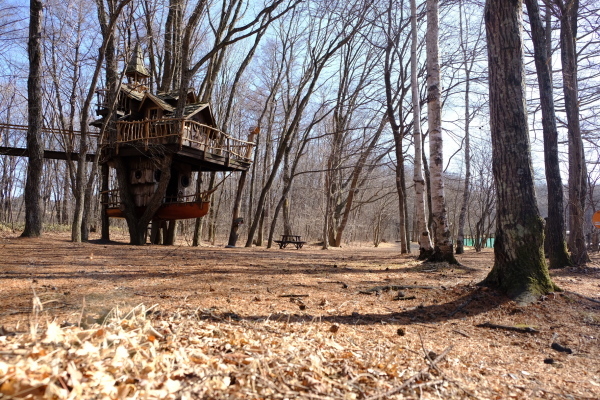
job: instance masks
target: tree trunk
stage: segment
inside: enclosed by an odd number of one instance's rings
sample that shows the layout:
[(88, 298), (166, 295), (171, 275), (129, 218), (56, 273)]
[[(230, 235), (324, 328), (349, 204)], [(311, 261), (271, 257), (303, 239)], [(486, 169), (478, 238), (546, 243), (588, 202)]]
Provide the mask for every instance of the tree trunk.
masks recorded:
[(401, 138), (402, 136), (399, 132), (394, 134), (394, 138), (398, 137), (401, 139), (396, 141), (396, 156), (397, 164), (395, 169), (396, 179), (396, 185), (399, 201), (399, 229), (401, 254), (405, 254), (409, 253), (410, 243), (408, 240), (408, 233), (406, 227), (407, 210), (406, 207), (406, 191), (404, 159), (402, 148), (402, 142)]
[(240, 218), (240, 211), (242, 196), (244, 189), (247, 175), (247, 171), (242, 171), (241, 175), (238, 182), (238, 186), (234, 203), (232, 215), (232, 220), (228, 242), (227, 247), (235, 247), (239, 236), (238, 231), (239, 227), (243, 222), (243, 218)]
[(539, 296), (555, 289), (549, 275), (543, 252), (543, 224), (539, 214), (536, 201), (530, 151), (525, 100), (522, 31), (522, 0), (486, 0), (485, 18), (488, 49), (490, 92), (490, 116), (493, 153), (492, 161), (497, 195), (497, 219), (494, 251), (495, 264), (483, 283), (498, 288), (520, 303), (529, 303), (536, 300)]
[(166, 154), (162, 158), (156, 157), (157, 167), (160, 172), (160, 178), (156, 190), (148, 202), (142, 216), (138, 215), (131, 191), (131, 185), (129, 181), (130, 171), (123, 161), (119, 156), (115, 158), (115, 166), (120, 194), (121, 202), (124, 206), (124, 212), (127, 223), (130, 236), (130, 244), (135, 245), (142, 245), (146, 243), (147, 229), (148, 225), (158, 209), (161, 205), (166, 192), (171, 175), (172, 154)]
[(414, 220), (416, 236), (419, 246), (419, 259), (422, 260), (430, 256), (433, 250), (427, 223), (425, 211), (425, 180), (423, 175), (422, 158), (421, 110), (420, 107), (420, 99), (418, 82), (417, 57), (418, 36), (417, 33), (417, 13), (416, 0), (411, 0), (411, 86), (413, 113), (413, 118), (414, 162), (413, 180), (415, 185), (415, 216)]
[[(284, 188), (284, 193), (282, 197), (282, 203), (281, 203), (283, 218), (284, 235), (292, 235), (292, 232), (290, 202), (288, 194), (292, 183), (292, 178), (290, 172), (290, 155), (292, 144), (290, 143), (286, 148), (284, 155), (283, 170), (283, 175), (282, 179)], [(272, 221), (270, 232), (273, 231), (277, 216), (277, 208), (279, 208), (279, 203), (274, 213), (273, 222)], [(269, 234), (268, 247), (270, 244), (272, 236), (273, 235)]]
[(68, 202), (69, 196), (69, 178), (68, 180), (66, 176), (63, 183), (63, 199), (61, 207), (61, 224), (66, 226), (69, 222), (68, 207), (69, 200)]
[(108, 164), (104, 163), (101, 167), (101, 191), (103, 192), (101, 195), (101, 201), (102, 205), (101, 210), (101, 240), (110, 240), (110, 223), (109, 218), (106, 211), (108, 206), (108, 199), (109, 197), (107, 192), (109, 189), (109, 168)]
[[(466, 40), (463, 36), (462, 3), (460, 3), (459, 18), (460, 37), (463, 59), (463, 63), (465, 74), (465, 108), (464, 112), (465, 124), (465, 135), (464, 140), (465, 152), (464, 154), (465, 176), (462, 200), (462, 204), (459, 215), (458, 228), (456, 246), (456, 254), (464, 254), (464, 228), (470, 196), (471, 162), (470, 145), (470, 124), (471, 120), (470, 107), (470, 78), (471, 68), (469, 68), (468, 55), (466, 47)], [(474, 64), (471, 61), (471, 66)]]
[(426, 35), (427, 65), (428, 120), (430, 153), (431, 191), (434, 240), (434, 253), (429, 257), (429, 261), (446, 261), (453, 264), (457, 263), (453, 253), (453, 246), (450, 238), (444, 190), (443, 169), (443, 143), (441, 125), (441, 90), (439, 58), (439, 0), (427, 0), (427, 31)]
[[(393, 92), (393, 88), (391, 79), (395, 52), (398, 46), (398, 36), (391, 37), (392, 33), (388, 32), (390, 36), (387, 40), (387, 45), (385, 49), (385, 56), (384, 77), (386, 101), (386, 113), (391, 127), (394, 140), (396, 161), (395, 169), (396, 187), (398, 195), (399, 227), (399, 236), (401, 251), (402, 254), (406, 254), (411, 246), (407, 242), (408, 235), (406, 229), (406, 225), (407, 211), (405, 205), (406, 189), (404, 174), (403, 135), (404, 133), (396, 119), (396, 109), (395, 104), (396, 100)], [(388, 23), (391, 27), (392, 15), (392, 2), (390, 0), (388, 4)]]
[(540, 100), (544, 141), (544, 152), (545, 170), (548, 192), (548, 215), (545, 240), (547, 244), (547, 255), (550, 268), (561, 268), (572, 265), (566, 248), (563, 197), (563, 189), (560, 171), (558, 148), (558, 135), (554, 105), (550, 55), (547, 50), (547, 44), (550, 39), (546, 37), (545, 31), (541, 18), (537, 0), (525, 0), (530, 20), (532, 41), (534, 46), (535, 62), (540, 93)]
[(25, 206), (25, 227), (21, 237), (39, 237), (42, 233), (42, 226), (43, 220), (42, 209), (41, 186), (43, 167), (44, 146), (41, 132), (43, 124), (41, 79), (42, 73), (42, 50), (41, 46), (42, 34), (42, 19), (43, 3), (38, 0), (30, 0), (30, 16), (28, 50), (29, 61), (28, 94), (28, 119), (27, 146), (29, 153), (29, 161), (27, 171), (27, 177), (24, 194)]
[(568, 158), (569, 162), (569, 176), (568, 180), (569, 196), (569, 233), (568, 243), (572, 262), (576, 265), (581, 265), (590, 261), (587, 251), (584, 232), (585, 224), (584, 214), (585, 210), (586, 186), (587, 173), (579, 117), (579, 100), (578, 95), (576, 42), (577, 24), (577, 16), (579, 5), (579, 0), (568, 0), (561, 8), (561, 23), (560, 36), (563, 85), (569, 142)]
[[(201, 240), (201, 231), (203, 218), (201, 217), (195, 219), (193, 238), (192, 245), (194, 247), (199, 247)], [(203, 176), (203, 171), (198, 171), (196, 183), (196, 193), (200, 193), (202, 188)]]

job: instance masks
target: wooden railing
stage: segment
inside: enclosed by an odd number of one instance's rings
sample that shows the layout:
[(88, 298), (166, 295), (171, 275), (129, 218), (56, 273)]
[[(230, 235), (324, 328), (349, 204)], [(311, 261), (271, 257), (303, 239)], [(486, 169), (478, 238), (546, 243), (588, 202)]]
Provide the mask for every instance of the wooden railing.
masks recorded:
[(117, 123), (117, 130), (116, 151), (120, 144), (131, 143), (140, 143), (147, 147), (151, 145), (166, 144), (177, 144), (181, 147), (186, 146), (198, 149), (214, 155), (247, 162), (251, 160), (254, 143), (234, 138), (215, 128), (191, 120), (179, 119), (158, 119), (154, 120), (134, 121), (121, 121)]

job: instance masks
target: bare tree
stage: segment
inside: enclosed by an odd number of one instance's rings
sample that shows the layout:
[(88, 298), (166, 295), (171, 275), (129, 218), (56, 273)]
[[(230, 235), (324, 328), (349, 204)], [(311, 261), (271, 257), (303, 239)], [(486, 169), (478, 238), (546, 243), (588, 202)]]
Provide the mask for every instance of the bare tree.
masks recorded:
[[(476, 59), (480, 52), (483, 31), (478, 23), (478, 29), (474, 34), (470, 31), (464, 6), (462, 0), (459, 3), (459, 47), (462, 58), (461, 63), (465, 76), (464, 101), (464, 159), (465, 171), (464, 186), (462, 198), (462, 204), (459, 215), (456, 245), (456, 253), (461, 255), (464, 251), (463, 244), (464, 234), (464, 227), (466, 218), (467, 208), (469, 203), (471, 178), (471, 124), (475, 117), (475, 112), (472, 108), (471, 101), (471, 83), (473, 71)], [(469, 49), (469, 40), (473, 41)]]
[[(396, 175), (396, 185), (399, 203), (399, 232), (401, 253), (410, 253), (410, 244), (407, 226), (408, 218), (407, 195), (405, 173), (405, 157), (403, 147), (403, 140), (408, 131), (408, 124), (404, 124), (403, 111), (403, 104), (409, 92), (409, 86), (404, 84), (409, 80), (408, 73), (404, 58), (408, 48), (409, 37), (404, 42), (400, 42), (403, 25), (407, 23), (404, 17), (402, 6), (399, 15), (400, 23), (396, 23), (393, 11), (393, 2), (390, 0), (387, 5), (386, 14), (385, 44), (384, 51), (385, 56), (383, 77), (385, 86), (386, 106), (387, 117), (394, 136), (396, 161), (395, 171)], [(392, 83), (392, 76), (395, 64), (398, 64), (398, 72), (397, 83)], [(401, 114), (397, 120), (397, 114)]]
[(546, 37), (546, 31), (543, 25), (537, 0), (525, 0), (531, 27), (531, 35), (533, 43), (540, 96), (544, 142), (544, 154), (546, 181), (548, 188), (548, 217), (546, 230), (547, 254), (550, 268), (562, 268), (572, 264), (566, 248), (562, 181), (560, 173), (558, 146), (558, 135), (555, 112), (551, 70), (551, 59), (548, 53), (548, 45), (550, 38)]
[(42, 17), (43, 5), (41, 0), (30, 0), (30, 15), (28, 48), (29, 62), (28, 95), (28, 121), (27, 144), (29, 155), (29, 162), (27, 170), (27, 178), (24, 195), (26, 208), (25, 227), (21, 237), (36, 237), (42, 235), (42, 226), (43, 220), (41, 198), (41, 184), (44, 160), (44, 147), (42, 136), (43, 117), (42, 112), (42, 50), (41, 46), (42, 38)]
[(417, 29), (417, 11), (416, 0), (411, 0), (411, 86), (413, 113), (413, 137), (415, 154), (414, 156), (413, 179), (415, 187), (415, 208), (416, 212), (415, 219), (417, 238), (419, 245), (419, 259), (425, 259), (429, 257), (433, 250), (425, 212), (425, 182), (423, 174), (422, 157), (421, 109), (420, 104), (421, 99), (419, 93), (417, 61), (418, 34)]
[(434, 243), (434, 251), (428, 260), (435, 261), (446, 261), (453, 264), (457, 263), (453, 253), (453, 246), (450, 238), (444, 190), (443, 171), (443, 144), (441, 124), (441, 89), (439, 55), (439, 0), (427, 0), (427, 27), (426, 40), (427, 56), (428, 124), (430, 151), (431, 194), (433, 221)]
[(549, 275), (543, 252), (543, 224), (539, 214), (535, 194), (529, 142), (524, 87), (524, 79), (522, 29), (522, 0), (486, 0), (485, 16), (489, 66), (491, 131), (493, 151), (492, 161), (497, 195), (497, 218), (495, 244), (495, 264), (483, 283), (497, 287), (519, 302), (528, 303), (555, 289)]
[(325, 7), (317, 12), (324, 13), (327, 17), (314, 22), (318, 25), (309, 27), (308, 43), (310, 47), (308, 51), (310, 56), (306, 63), (300, 82), (294, 94), (289, 94), (292, 113), (289, 114), (289, 120), (286, 124), (285, 129), (279, 140), (271, 171), (268, 178), (263, 187), (257, 204), (254, 218), (249, 229), (246, 247), (250, 247), (259, 224), (260, 217), (264, 210), (265, 201), (271, 187), (283, 160), (286, 148), (293, 135), (296, 135), (305, 110), (319, 82), (321, 74), (332, 58), (356, 33), (363, 26), (368, 5), (362, 4), (362, 2), (341, 13), (338, 9), (329, 10)]
[(554, 3), (557, 9), (561, 25), (560, 34), (561, 56), (564, 98), (569, 142), (569, 176), (568, 180), (569, 200), (568, 206), (569, 212), (569, 226), (570, 234), (568, 240), (569, 249), (571, 253), (571, 261), (577, 265), (583, 264), (589, 261), (584, 231), (585, 223), (584, 216), (586, 196), (587, 172), (582, 138), (580, 126), (580, 110), (578, 92), (577, 67), (577, 54), (576, 43), (579, 0), (555, 0)]
[(373, 85), (372, 71), (381, 62), (381, 51), (369, 45), (363, 36), (356, 36), (340, 49), (339, 58), (340, 63), (336, 95), (330, 121), (331, 132), (327, 139), (330, 143), (330, 149), (325, 176), (328, 187), (325, 192), (331, 205), (331, 212), (324, 217), (329, 218), (327, 239), (330, 246), (340, 247), (344, 230), (346, 229), (356, 194), (364, 183), (365, 178), (376, 163), (377, 154), (375, 154), (370, 167), (366, 165), (377, 149), (387, 121), (387, 116), (380, 111), (373, 113), (370, 105), (373, 95), (372, 91)]

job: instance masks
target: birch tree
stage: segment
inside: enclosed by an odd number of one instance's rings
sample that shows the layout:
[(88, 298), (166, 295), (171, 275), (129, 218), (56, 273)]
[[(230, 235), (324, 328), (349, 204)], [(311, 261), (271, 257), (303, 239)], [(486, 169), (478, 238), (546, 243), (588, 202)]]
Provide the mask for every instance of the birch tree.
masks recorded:
[(451, 241), (445, 199), (443, 173), (443, 144), (441, 120), (441, 89), (439, 55), (439, 0), (427, 0), (427, 26), (426, 41), (427, 63), (427, 92), (429, 143), (430, 153), (431, 195), (433, 219), (432, 223), (434, 236), (434, 253), (429, 257), (429, 261), (446, 261), (453, 264), (457, 263), (453, 253), (453, 245)]
[(425, 259), (430, 256), (433, 250), (425, 212), (425, 182), (423, 174), (422, 157), (421, 111), (418, 79), (417, 58), (418, 37), (417, 26), (417, 9), (416, 0), (411, 0), (411, 86), (413, 114), (414, 166), (413, 179), (415, 187), (415, 208), (416, 214), (415, 218), (416, 230), (418, 236), (419, 250), (419, 259)]

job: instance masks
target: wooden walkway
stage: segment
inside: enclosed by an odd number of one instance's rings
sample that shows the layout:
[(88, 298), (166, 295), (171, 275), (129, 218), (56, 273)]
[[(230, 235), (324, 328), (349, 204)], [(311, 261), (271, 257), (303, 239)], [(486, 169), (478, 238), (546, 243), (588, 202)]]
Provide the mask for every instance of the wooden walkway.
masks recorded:
[[(71, 136), (71, 142), (78, 144), (80, 132), (75, 130), (71, 131), (66, 131), (61, 129), (42, 127), (42, 133), (58, 139), (53, 141), (54, 147), (44, 150), (44, 158), (50, 159), (65, 160), (70, 159), (75, 160), (79, 160), (79, 153), (75, 152), (66, 152), (64, 149), (64, 143), (61, 143), (66, 137)], [(25, 144), (22, 146), (13, 147), (7, 146), (0, 146), (0, 155), (4, 155), (20, 157), (29, 157), (29, 152)], [(4, 124), (0, 122), (0, 144), (8, 131), (14, 131), (23, 132), (24, 142), (26, 141), (25, 135), (28, 130), (28, 126), (24, 125)], [(91, 139), (97, 139), (98, 133), (93, 130), (88, 133)], [(86, 154), (86, 160), (92, 162), (96, 155), (92, 153)]]

